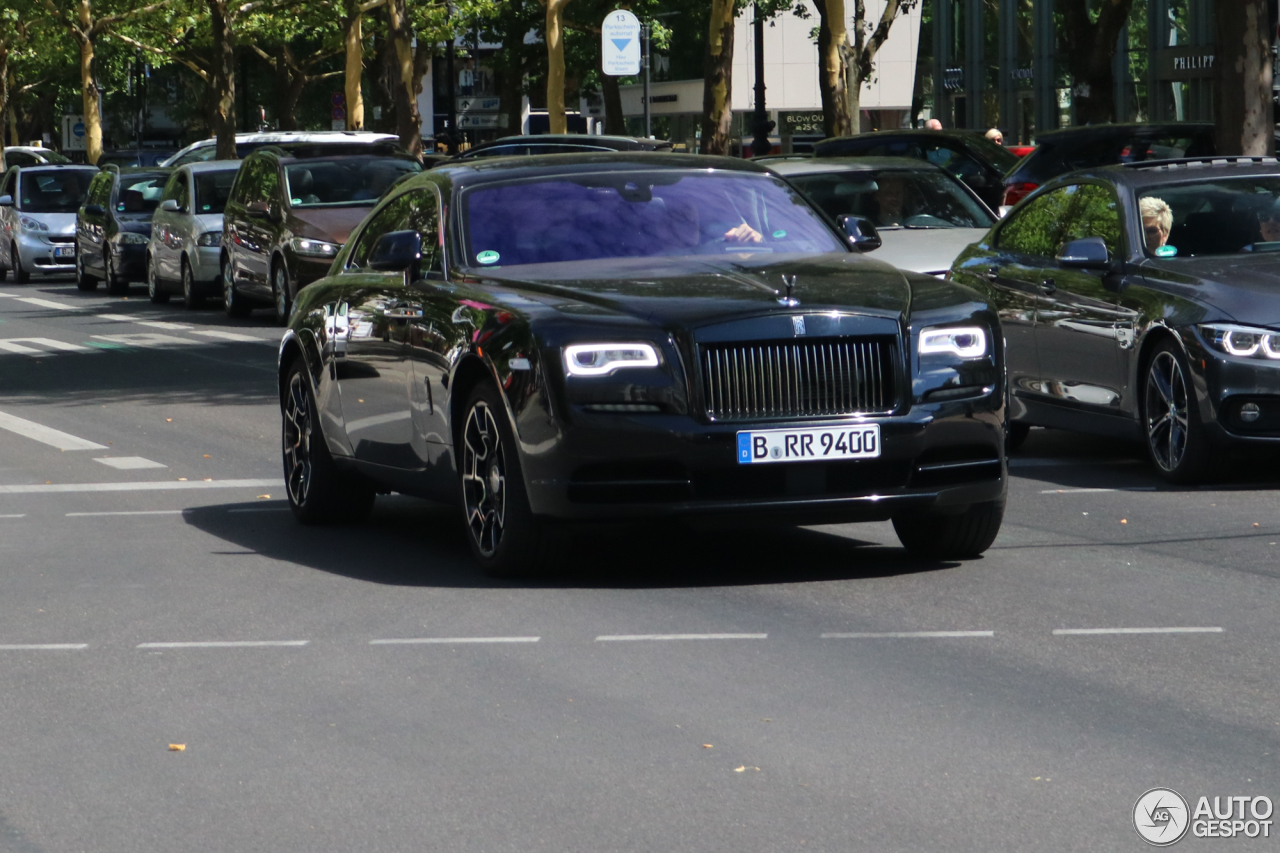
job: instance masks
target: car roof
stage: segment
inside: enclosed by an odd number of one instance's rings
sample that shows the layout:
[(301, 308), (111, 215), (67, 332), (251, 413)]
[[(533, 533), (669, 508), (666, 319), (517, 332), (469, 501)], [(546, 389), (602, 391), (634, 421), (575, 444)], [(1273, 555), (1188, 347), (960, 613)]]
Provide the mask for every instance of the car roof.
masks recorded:
[(1166, 122), (1153, 124), (1141, 123), (1114, 123), (1073, 127), (1037, 134), (1036, 139), (1037, 146), (1072, 141), (1089, 141), (1114, 137), (1136, 136), (1143, 137), (1158, 136), (1181, 132), (1200, 133), (1211, 132), (1215, 126), (1211, 123), (1191, 122)]
[[(373, 142), (399, 138), (394, 134), (370, 131), (334, 131), (273, 131), (236, 133), (236, 143), (257, 142), (316, 142), (324, 141)], [(216, 145), (217, 137), (209, 137), (193, 143), (190, 147), (202, 147), (208, 145)]]
[(583, 152), (579, 153), (482, 158), (466, 161), (451, 161), (424, 172), (412, 182), (431, 180), (429, 176), (442, 176), (456, 183), (472, 185), (536, 177), (554, 178), (564, 175), (616, 171), (677, 170), (706, 172), (712, 170), (772, 175), (770, 169), (746, 160), (719, 156), (630, 151), (626, 152)]
[(669, 147), (672, 143), (666, 140), (615, 135), (567, 134), (529, 134), (498, 138), (475, 146), (470, 151), (485, 147), (495, 147), (500, 145), (541, 143), (545, 144), (618, 145), (628, 145), (643, 148), (656, 148)]
[(83, 164), (68, 163), (66, 164), (55, 164), (41, 163), (43, 164), (25, 166), (17, 165), (10, 168), (26, 173), (30, 172), (53, 171), (80, 170), (95, 173), (100, 171), (97, 167)]
[(1154, 160), (1079, 170), (1056, 177), (1051, 186), (1087, 179), (1101, 180), (1141, 191), (1149, 187), (1214, 179), (1220, 177), (1276, 176), (1280, 162), (1277, 157), (1206, 157), (1172, 160)]
[(893, 136), (918, 136), (934, 138), (946, 138), (970, 141), (977, 139), (984, 139), (984, 132), (970, 129), (953, 129), (933, 130), (922, 128), (901, 128), (864, 133), (855, 135), (826, 138), (813, 143), (816, 147), (830, 143), (858, 140), (886, 138)]
[(242, 161), (238, 160), (211, 160), (200, 162), (186, 164), (178, 168), (186, 169), (194, 174), (202, 173), (221, 172), (234, 172), (239, 170)]
[(365, 145), (349, 149), (340, 144), (328, 143), (321, 145), (306, 143), (268, 145), (251, 152), (247, 157), (271, 155), (281, 162), (290, 162), (320, 159), (351, 158), (368, 158), (391, 159), (418, 162), (411, 155), (399, 148), (397, 139), (395, 147), (388, 145), (385, 149), (380, 146), (371, 149)]
[(878, 157), (842, 157), (812, 158), (774, 161), (766, 164), (769, 169), (781, 175), (788, 176), (850, 172), (892, 170), (942, 172), (939, 167), (926, 161), (900, 157)]

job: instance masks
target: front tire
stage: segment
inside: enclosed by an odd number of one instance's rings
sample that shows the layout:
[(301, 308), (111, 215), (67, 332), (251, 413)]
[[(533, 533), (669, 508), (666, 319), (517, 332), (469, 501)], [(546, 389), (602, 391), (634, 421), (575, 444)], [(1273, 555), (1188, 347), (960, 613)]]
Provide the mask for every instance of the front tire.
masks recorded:
[(273, 302), (275, 313), (275, 320), (277, 325), (284, 326), (288, 324), (292, 306), (292, 297), (287, 267), (283, 261), (277, 261), (273, 270), (272, 279)]
[(149, 257), (147, 265), (147, 282), (148, 294), (150, 302), (154, 304), (164, 304), (169, 302), (170, 294), (163, 287), (159, 280), (153, 259)]
[(117, 272), (112, 255), (109, 250), (104, 252), (104, 260), (105, 280), (108, 292), (112, 295), (127, 295), (129, 288), (129, 281), (121, 279)]
[(375, 489), (365, 480), (343, 475), (337, 468), (320, 429), (318, 411), (307, 375), (305, 362), (299, 357), (291, 366), (287, 376), (285, 397), (282, 402), (282, 447), (286, 492), (290, 507), (298, 521), (307, 524), (362, 521), (369, 516), (376, 497)]
[(10, 252), (10, 266), (14, 275), (14, 282), (17, 284), (25, 284), (30, 282), (30, 273), (23, 268), (17, 245), (11, 243)]
[(225, 314), (233, 318), (243, 318), (248, 317), (252, 309), (236, 288), (232, 274), (232, 268), (229, 258), (224, 256), (222, 264), (223, 298)]
[(988, 549), (997, 537), (1002, 523), (1005, 507), (1004, 500), (973, 504), (961, 514), (923, 513), (893, 517), (893, 525), (900, 542), (913, 556), (939, 560), (957, 560), (977, 557)]
[(1190, 484), (1202, 481), (1216, 468), (1225, 462), (1225, 453), (1213, 447), (1200, 417), (1189, 365), (1180, 348), (1172, 341), (1166, 340), (1158, 345), (1145, 369), (1141, 399), (1143, 404), (1141, 422), (1148, 455), (1160, 476), (1171, 483)]
[(464, 520), (473, 557), (488, 574), (503, 577), (520, 577), (538, 573), (552, 567), (563, 555), (567, 542), (562, 532), (534, 516), (530, 507), (515, 441), (499, 392), (487, 381), (472, 390), (465, 407), (465, 414), (456, 452), (460, 465)]
[(181, 262), (181, 276), (184, 307), (189, 310), (194, 310), (203, 306), (203, 296), (197, 292), (191, 265), (184, 257)]
[(96, 290), (98, 283), (98, 279), (88, 274), (85, 269), (83, 261), (83, 254), (77, 250), (76, 259), (76, 269), (75, 276), (77, 289), (84, 292), (90, 292)]

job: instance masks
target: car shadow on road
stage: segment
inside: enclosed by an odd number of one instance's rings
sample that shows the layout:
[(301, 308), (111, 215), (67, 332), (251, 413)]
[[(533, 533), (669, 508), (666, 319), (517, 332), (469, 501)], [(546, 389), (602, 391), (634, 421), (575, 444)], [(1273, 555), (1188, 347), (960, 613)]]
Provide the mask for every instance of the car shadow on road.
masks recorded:
[(915, 559), (899, 547), (888, 547), (821, 529), (779, 528), (702, 531), (665, 522), (625, 527), (576, 531), (565, 563), (536, 578), (513, 580), (489, 577), (471, 561), (465, 530), (455, 508), (394, 496), (380, 499), (370, 520), (359, 524), (309, 527), (298, 524), (281, 502), (225, 504), (190, 509), (184, 513), (185, 522), (245, 551), (369, 583), (418, 587), (494, 588), (664, 588), (759, 585), (889, 577), (955, 568), (957, 563)]

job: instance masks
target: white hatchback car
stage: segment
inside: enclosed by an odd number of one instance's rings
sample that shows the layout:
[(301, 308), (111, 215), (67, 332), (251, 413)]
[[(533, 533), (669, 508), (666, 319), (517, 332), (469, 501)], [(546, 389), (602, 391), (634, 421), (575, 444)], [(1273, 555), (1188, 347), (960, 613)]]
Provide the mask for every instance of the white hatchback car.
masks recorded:
[(0, 282), (12, 271), (16, 283), (27, 283), (32, 272), (51, 274), (69, 274), (75, 271), (76, 245), (76, 214), (98, 169), (90, 166), (60, 165), (10, 167), (0, 184)]
[[(263, 146), (291, 143), (347, 144), (351, 145), (385, 143), (398, 143), (399, 138), (393, 134), (364, 131), (278, 131), (240, 133), (236, 135), (237, 156), (242, 159), (255, 150)], [(182, 149), (159, 165), (173, 167), (214, 160), (216, 156), (216, 137), (198, 141)]]
[(173, 292), (181, 293), (185, 307), (197, 308), (206, 295), (221, 293), (220, 270), (220, 252), (223, 224), (223, 211), (240, 165), (240, 161), (211, 161), (194, 163), (179, 168), (170, 176), (152, 220), (152, 231), (146, 258), (148, 291), (151, 301), (156, 304), (167, 302)]

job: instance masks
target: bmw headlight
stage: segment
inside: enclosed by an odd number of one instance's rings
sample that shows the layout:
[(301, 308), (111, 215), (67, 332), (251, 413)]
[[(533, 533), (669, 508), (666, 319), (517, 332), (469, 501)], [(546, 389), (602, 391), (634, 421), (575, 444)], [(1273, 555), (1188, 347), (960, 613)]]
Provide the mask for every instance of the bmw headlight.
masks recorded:
[(1198, 327), (1203, 338), (1210, 347), (1222, 353), (1236, 357), (1280, 360), (1280, 332), (1261, 328), (1229, 324), (1205, 324)]
[(980, 327), (943, 327), (922, 329), (919, 336), (918, 351), (920, 355), (939, 354), (948, 354), (964, 359), (979, 358), (986, 355), (988, 351), (986, 330)]
[(22, 216), (19, 221), (21, 230), (34, 233), (48, 232), (50, 230), (48, 225), (30, 217)]
[(210, 231), (201, 234), (197, 240), (197, 245), (201, 247), (219, 247), (221, 244), (223, 231)]
[(330, 259), (334, 258), (342, 245), (329, 242), (302, 238), (295, 238), (290, 241), (291, 248), (298, 254), (303, 256)]
[(657, 351), (653, 345), (646, 343), (602, 343), (598, 344), (583, 344), (567, 346), (564, 350), (564, 360), (568, 374), (576, 376), (599, 376), (608, 374), (618, 369), (642, 367), (657, 367), (659, 363)]
[(149, 237), (143, 234), (132, 232), (122, 232), (116, 235), (117, 242), (121, 245), (146, 245), (149, 241)]

